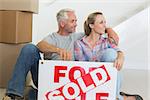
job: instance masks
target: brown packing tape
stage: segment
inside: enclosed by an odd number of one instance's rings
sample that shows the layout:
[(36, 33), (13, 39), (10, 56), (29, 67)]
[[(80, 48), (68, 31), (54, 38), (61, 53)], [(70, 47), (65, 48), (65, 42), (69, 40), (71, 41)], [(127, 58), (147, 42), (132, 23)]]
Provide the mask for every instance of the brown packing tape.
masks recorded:
[(0, 40), (2, 40), (2, 33), (1, 35), (2, 31), (2, 13), (0, 13)]
[(25, 11), (34, 13), (38, 13), (39, 4), (39, 0), (0, 0), (0, 10), (10, 10)]

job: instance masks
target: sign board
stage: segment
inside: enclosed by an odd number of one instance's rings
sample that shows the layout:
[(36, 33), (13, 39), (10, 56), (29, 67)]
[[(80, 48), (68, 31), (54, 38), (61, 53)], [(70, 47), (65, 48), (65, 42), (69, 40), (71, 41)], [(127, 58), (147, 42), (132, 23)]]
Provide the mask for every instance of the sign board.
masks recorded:
[(116, 98), (116, 86), (117, 74), (117, 70), (113, 67), (113, 63), (90, 62), (67, 61), (57, 61), (45, 60), (41, 60), (39, 64), (39, 75), (38, 94), (38, 100), (115, 100)]

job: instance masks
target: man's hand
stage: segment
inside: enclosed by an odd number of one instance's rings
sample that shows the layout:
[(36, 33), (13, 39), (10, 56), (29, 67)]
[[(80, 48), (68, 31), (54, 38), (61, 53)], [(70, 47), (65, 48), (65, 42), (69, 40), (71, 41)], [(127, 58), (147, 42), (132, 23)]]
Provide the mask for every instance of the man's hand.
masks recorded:
[(58, 50), (56, 50), (58, 54), (59, 54), (61, 59), (64, 60), (72, 60), (72, 56), (71, 52), (68, 51), (64, 49), (58, 48), (56, 49)]

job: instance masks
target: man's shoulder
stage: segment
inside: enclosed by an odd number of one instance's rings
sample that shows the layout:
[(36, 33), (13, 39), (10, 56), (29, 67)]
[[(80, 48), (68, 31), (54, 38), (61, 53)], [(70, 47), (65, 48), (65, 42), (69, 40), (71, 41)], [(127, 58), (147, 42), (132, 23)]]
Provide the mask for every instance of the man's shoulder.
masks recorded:
[(49, 41), (53, 41), (55, 36), (55, 35), (54, 31), (53, 33), (49, 33), (46, 37), (43, 38), (43, 40), (48, 42)]
[(84, 35), (84, 33), (82, 32), (75, 32), (77, 33), (72, 33), (72, 37), (76, 40), (81, 39)]
[(71, 33), (74, 35), (84, 35), (84, 32), (73, 32), (75, 33)]
[(56, 32), (51, 32), (53, 33), (49, 33), (46, 37), (48, 38), (52, 38), (56, 37), (57, 33), (56, 35)]

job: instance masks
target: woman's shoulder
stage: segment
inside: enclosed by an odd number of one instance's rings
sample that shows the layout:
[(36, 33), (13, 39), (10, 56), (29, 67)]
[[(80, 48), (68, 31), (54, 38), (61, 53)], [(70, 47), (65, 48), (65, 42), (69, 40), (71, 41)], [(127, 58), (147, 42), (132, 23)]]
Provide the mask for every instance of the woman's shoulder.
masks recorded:
[(83, 36), (83, 37), (75, 41), (75, 44), (81, 45), (85, 44), (85, 40), (84, 42), (85, 36)]

